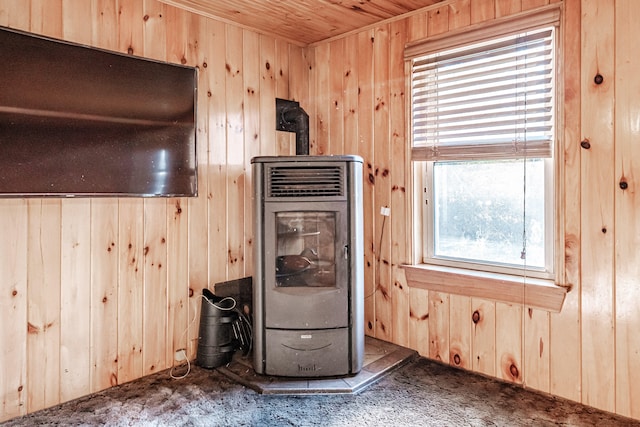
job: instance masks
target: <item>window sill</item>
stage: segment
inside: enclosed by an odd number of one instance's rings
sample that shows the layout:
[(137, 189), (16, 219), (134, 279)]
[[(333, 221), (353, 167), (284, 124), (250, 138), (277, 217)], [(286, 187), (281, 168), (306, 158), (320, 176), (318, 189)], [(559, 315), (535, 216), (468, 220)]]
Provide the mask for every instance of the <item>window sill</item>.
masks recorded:
[(522, 277), (431, 265), (422, 264), (420, 265), (402, 265), (405, 272), (408, 286), (416, 288), (467, 296), (494, 300), (509, 303), (516, 303), (552, 312), (560, 312), (568, 289), (557, 285), (551, 280), (547, 280), (532, 278), (526, 278), (525, 284)]

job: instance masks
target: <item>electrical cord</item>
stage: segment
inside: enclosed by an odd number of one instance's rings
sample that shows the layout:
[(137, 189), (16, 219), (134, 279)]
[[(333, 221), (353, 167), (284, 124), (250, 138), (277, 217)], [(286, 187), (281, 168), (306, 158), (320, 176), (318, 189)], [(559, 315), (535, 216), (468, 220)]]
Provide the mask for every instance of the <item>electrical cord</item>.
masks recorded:
[[(380, 237), (376, 253), (375, 276), (376, 282), (379, 283), (380, 272), (381, 250), (382, 246), (383, 238), (387, 216), (383, 214), (383, 220), (381, 226), (381, 230)], [(364, 297), (365, 299), (374, 296), (378, 286), (375, 286), (373, 292), (369, 294)]]
[[(241, 350), (244, 356), (248, 355), (252, 349), (252, 321), (250, 317), (238, 308), (236, 299), (229, 297), (225, 297), (216, 303), (203, 295), (198, 296), (208, 304), (222, 311), (235, 311), (238, 315), (237, 319), (232, 322), (231, 326), (235, 337), (234, 350)], [(191, 370), (191, 363), (186, 353), (186, 349), (181, 349), (185, 361), (186, 362), (172, 367), (169, 374), (172, 379), (182, 379), (187, 377)], [(196, 310), (194, 310), (194, 315), (181, 336), (180, 343), (189, 331), (191, 326), (195, 322), (196, 316)], [(187, 366), (186, 372), (181, 375), (175, 375), (173, 370)], [(232, 303), (230, 307), (223, 306), (222, 303), (230, 300)]]

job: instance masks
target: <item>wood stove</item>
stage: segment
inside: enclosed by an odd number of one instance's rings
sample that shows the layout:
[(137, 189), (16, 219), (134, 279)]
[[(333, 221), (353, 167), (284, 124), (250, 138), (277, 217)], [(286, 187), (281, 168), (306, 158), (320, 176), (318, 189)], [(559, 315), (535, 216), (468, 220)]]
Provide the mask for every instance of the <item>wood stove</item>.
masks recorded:
[(320, 377), (356, 374), (361, 369), (364, 355), (362, 197), (362, 158), (355, 156), (300, 156), (258, 157), (252, 159), (254, 180), (255, 268), (253, 280), (254, 332), (253, 352), (255, 371), (260, 374), (295, 377)]

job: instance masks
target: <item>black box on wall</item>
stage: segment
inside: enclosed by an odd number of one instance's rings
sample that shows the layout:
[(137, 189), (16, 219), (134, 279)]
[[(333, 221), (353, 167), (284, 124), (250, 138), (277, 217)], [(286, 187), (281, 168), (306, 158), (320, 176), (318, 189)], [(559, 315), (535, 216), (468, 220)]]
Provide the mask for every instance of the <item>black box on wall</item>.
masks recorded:
[(235, 299), (237, 304), (237, 308), (251, 319), (252, 311), (252, 300), (253, 296), (252, 285), (252, 277), (244, 277), (246, 278), (237, 279), (223, 282), (215, 283), (214, 290), (215, 295), (221, 297), (231, 297)]

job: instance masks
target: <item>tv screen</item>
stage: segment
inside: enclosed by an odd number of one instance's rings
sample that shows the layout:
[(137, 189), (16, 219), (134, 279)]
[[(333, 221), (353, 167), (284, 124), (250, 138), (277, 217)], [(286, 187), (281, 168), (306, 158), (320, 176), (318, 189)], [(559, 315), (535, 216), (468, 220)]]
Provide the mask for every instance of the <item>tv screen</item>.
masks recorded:
[(75, 44), (0, 27), (0, 83), (0, 197), (136, 196), (141, 197), (161, 196), (172, 197), (197, 196), (196, 121), (197, 72), (195, 68), (145, 59)]

